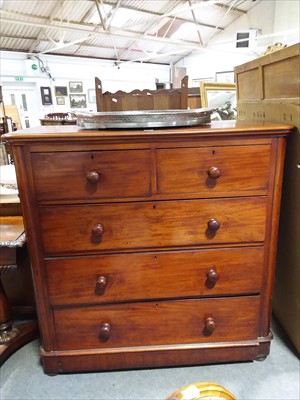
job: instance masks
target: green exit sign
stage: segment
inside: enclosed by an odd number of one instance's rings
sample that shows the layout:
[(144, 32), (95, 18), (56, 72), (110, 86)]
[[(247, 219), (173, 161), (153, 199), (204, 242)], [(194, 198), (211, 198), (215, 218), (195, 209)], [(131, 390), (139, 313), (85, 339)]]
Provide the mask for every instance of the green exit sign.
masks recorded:
[(24, 77), (22, 76), (16, 76), (15, 79), (17, 81), (23, 81), (24, 79)]

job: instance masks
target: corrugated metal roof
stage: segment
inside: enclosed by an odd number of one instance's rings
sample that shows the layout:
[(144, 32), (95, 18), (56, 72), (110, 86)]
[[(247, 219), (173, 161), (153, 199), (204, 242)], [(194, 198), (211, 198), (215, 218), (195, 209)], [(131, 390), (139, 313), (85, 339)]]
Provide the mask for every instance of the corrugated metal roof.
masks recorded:
[(219, 32), (227, 27), (261, 1), (237, 0), (90, 0), (45, 0), (41, 1), (37, 0), (2, 0), (0, 32), (1, 36), (1, 49), (7, 50), (41, 54), (45, 52), (52, 54), (61, 54), (76, 56), (107, 58), (119, 61), (139, 60), (160, 63), (175, 63), (185, 55), (209, 45), (209, 41)]

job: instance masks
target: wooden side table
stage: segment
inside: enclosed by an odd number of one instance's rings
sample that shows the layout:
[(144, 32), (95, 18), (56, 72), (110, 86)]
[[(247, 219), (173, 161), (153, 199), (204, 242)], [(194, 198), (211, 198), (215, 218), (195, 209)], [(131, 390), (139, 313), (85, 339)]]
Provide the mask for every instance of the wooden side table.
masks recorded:
[(13, 323), (11, 315), (9, 302), (1, 280), (2, 274), (18, 268), (21, 261), (19, 258), (21, 251), (24, 247), (26, 240), (24, 229), (22, 216), (1, 216), (0, 233), (0, 365), (15, 351), (22, 346), (37, 337), (38, 333), (38, 329), (36, 321)]

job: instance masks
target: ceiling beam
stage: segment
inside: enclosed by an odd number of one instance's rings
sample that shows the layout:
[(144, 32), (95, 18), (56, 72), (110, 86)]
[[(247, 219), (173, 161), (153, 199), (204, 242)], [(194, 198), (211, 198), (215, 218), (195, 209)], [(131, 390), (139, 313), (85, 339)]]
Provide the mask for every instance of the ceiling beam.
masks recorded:
[[(14, 24), (38, 27), (45, 28), (50, 30), (61, 31), (67, 31), (78, 32), (86, 34), (90, 34), (90, 37), (99, 36), (110, 36), (122, 38), (126, 38), (132, 40), (138, 39), (147, 41), (156, 42), (166, 45), (174, 45), (199, 50), (200, 46), (194, 42), (180, 40), (160, 38), (153, 36), (148, 35), (140, 37), (140, 35), (127, 31), (123, 30), (119, 30), (111, 32), (101, 31), (97, 31), (97, 32), (68, 25), (68, 26), (57, 25), (53, 24), (49, 25), (42, 23), (32, 22), (21, 20), (15, 20), (1, 15), (1, 23), (5, 22), (10, 24)], [(2, 12), (1, 10), (0, 16)]]
[[(49, 24), (52, 20), (54, 15), (62, 8), (64, 4), (64, 0), (59, 0), (61, 1), (52, 8), (50, 15), (47, 19), (47, 20)], [(33, 52), (34, 48), (39, 44), (44, 35), (44, 28), (41, 28), (38, 34), (34, 43), (33, 42), (29, 50), (30, 53)]]
[[(141, 12), (155, 16), (158, 18), (162, 18), (166, 17), (171, 19), (175, 17), (178, 20), (186, 22), (192, 22), (191, 20), (180, 17), (179, 18), (177, 14), (179, 14), (183, 12), (190, 11), (190, 7), (186, 8), (187, 9), (182, 9), (176, 12), (172, 11), (174, 9), (174, 5), (171, 5), (171, 7), (170, 11), (162, 13), (158, 12), (150, 11), (146, 9), (133, 7), (133, 6), (124, 5), (120, 6), (124, 9), (131, 11), (136, 11)], [(217, 26), (209, 24), (203, 23), (199, 23), (201, 26), (210, 28), (214, 29), (217, 28)], [(191, 7), (194, 9), (198, 8), (202, 6), (201, 4), (197, 4), (197, 5)], [(111, 1), (107, 1), (104, 3), (111, 5), (115, 4), (111, 2), (109, 2)], [(219, 27), (219, 31), (225, 29)], [(183, 0), (179, 0), (180, 3)], [(236, 11), (240, 11), (237, 8)], [(157, 0), (152, 0), (155, 1)]]
[[(147, 27), (144, 33), (139, 35), (134, 41), (133, 40), (129, 46), (128, 45), (127, 51), (130, 51), (133, 47), (137, 41), (143, 39), (143, 38), (150, 30), (151, 29), (157, 24), (157, 21), (153, 22), (149, 25)], [(169, 9), (170, 10), (180, 2), (182, 0), (178, 0), (172, 4)], [(123, 53), (120, 56), (121, 58), (124, 53)], [(169, 12), (168, 10), (167, 12)]]
[[(176, 19), (185, 22), (192, 22), (192, 20), (182, 18), (177, 16), (176, 13), (157, 13), (145, 10), (132, 7), (125, 7), (120, 5), (118, 6), (131, 11), (137, 11), (143, 13), (149, 14), (160, 19), (163, 18), (172, 18), (176, 17)], [(43, 16), (23, 13), (23, 12), (10, 11), (1, 9), (0, 12), (5, 14), (28, 18), (29, 17), (47, 21), (48, 18)], [(80, 25), (88, 27), (95, 26), (94, 24), (78, 22), (79, 21), (73, 21), (56, 18), (51, 19), (53, 22), (68, 23), (76, 25)], [(223, 27), (219, 27), (215, 25), (203, 23), (199, 23), (198, 22), (199, 26), (215, 29), (217, 28), (219, 31), (223, 31), (225, 29)], [(106, 1), (106, 5), (107, 4), (115, 6), (114, 2), (113, 4)], [(172, 9), (174, 8), (172, 5)]]
[(196, 17), (192, 4), (191, 0), (188, 0), (189, 6), (190, 6), (190, 10), (192, 14), (195, 25), (195, 29), (196, 28), (199, 40), (199, 43), (202, 47), (203, 46), (203, 42), (201, 36), (198, 26), (198, 22), (196, 18)]

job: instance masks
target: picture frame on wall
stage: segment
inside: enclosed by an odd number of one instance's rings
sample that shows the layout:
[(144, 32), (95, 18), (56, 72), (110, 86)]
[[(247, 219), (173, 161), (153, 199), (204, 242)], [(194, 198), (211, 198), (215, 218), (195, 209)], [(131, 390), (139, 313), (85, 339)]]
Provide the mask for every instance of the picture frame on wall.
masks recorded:
[(68, 90), (67, 86), (55, 86), (55, 96), (67, 96), (68, 94)]
[(95, 89), (88, 89), (88, 99), (89, 103), (96, 103), (96, 93)]
[(52, 105), (52, 101), (51, 88), (49, 87), (40, 87), (41, 92), (42, 104), (45, 105)]
[(215, 77), (216, 82), (227, 83), (234, 83), (235, 79), (234, 75), (234, 71), (219, 71), (221, 72), (216, 72)]
[(83, 83), (80, 81), (70, 81), (69, 84), (69, 89), (70, 93), (82, 93), (83, 91)]
[(73, 108), (86, 108), (87, 106), (86, 98), (86, 94), (70, 94), (70, 107)]
[(214, 78), (212, 77), (204, 77), (206, 78), (202, 78), (192, 79), (192, 87), (195, 87), (199, 88), (199, 85), (201, 81), (209, 82), (213, 82), (214, 80)]
[(65, 97), (56, 97), (56, 101), (57, 105), (65, 105)]

